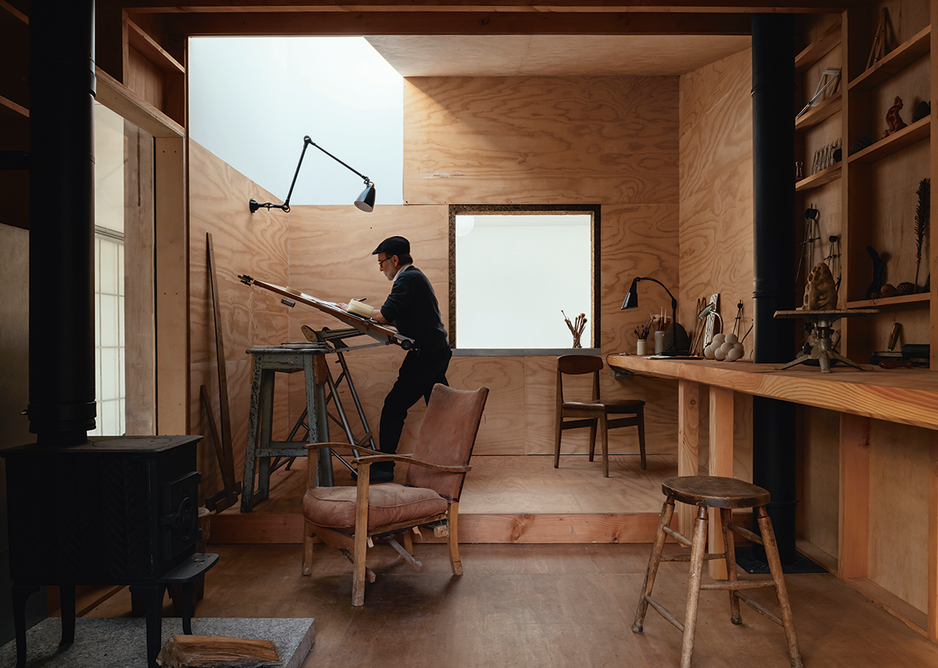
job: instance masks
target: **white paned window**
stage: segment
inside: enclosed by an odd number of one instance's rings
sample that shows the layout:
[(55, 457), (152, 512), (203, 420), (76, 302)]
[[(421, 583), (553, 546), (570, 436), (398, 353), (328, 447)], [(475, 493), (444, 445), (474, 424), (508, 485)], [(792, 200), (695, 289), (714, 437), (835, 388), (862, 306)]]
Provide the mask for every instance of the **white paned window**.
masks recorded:
[(95, 104), (95, 297), (96, 397), (97, 410), (96, 429), (90, 433), (94, 435), (121, 435), (125, 432), (124, 323), (124, 244), (123, 240), (124, 180), (123, 119), (99, 104)]
[(594, 339), (594, 287), (596, 276), (593, 257), (595, 220), (599, 210), (515, 211), (508, 212), (481, 207), (466, 211), (456, 210), (453, 230), (455, 253), (455, 328), (457, 349), (550, 349), (571, 348), (573, 335), (565, 321), (565, 316), (575, 325), (580, 313), (587, 319), (580, 342), (583, 349), (599, 345)]

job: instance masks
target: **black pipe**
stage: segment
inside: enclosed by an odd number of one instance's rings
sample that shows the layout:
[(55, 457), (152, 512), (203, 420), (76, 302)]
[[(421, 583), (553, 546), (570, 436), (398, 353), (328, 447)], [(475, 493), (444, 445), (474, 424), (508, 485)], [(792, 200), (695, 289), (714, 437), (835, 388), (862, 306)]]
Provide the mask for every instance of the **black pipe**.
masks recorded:
[(63, 2), (35, 0), (30, 7), (30, 222), (29, 245), (29, 428), (43, 444), (79, 444), (87, 441), (87, 432), (95, 428), (95, 407), (93, 271), (94, 178), (93, 101), (95, 92), (94, 47), (94, 0), (70, 0)]
[[(793, 309), (796, 305), (793, 255), (795, 247), (795, 198), (794, 183), (795, 141), (793, 104), (795, 87), (793, 16), (784, 14), (756, 14), (752, 16), (753, 118), (754, 290), (753, 296), (755, 341), (754, 361), (758, 363), (782, 363), (794, 358), (794, 328), (791, 320), (774, 318), (775, 311)], [(753, 403), (753, 483), (769, 490), (771, 497), (768, 512), (775, 531), (782, 563), (793, 563), (797, 557), (795, 549), (795, 408), (791, 403), (755, 396)], [(757, 550), (755, 556), (764, 560), (764, 553)]]

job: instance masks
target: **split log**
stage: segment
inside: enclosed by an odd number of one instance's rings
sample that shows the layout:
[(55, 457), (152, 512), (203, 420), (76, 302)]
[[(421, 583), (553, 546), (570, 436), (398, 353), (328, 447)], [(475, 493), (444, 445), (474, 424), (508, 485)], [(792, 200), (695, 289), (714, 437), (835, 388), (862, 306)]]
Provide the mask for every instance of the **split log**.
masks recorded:
[(281, 662), (274, 643), (266, 640), (237, 638), (216, 636), (175, 635), (166, 642), (156, 659), (159, 664), (168, 668), (216, 668), (220, 667), (243, 668), (256, 668), (280, 666)]

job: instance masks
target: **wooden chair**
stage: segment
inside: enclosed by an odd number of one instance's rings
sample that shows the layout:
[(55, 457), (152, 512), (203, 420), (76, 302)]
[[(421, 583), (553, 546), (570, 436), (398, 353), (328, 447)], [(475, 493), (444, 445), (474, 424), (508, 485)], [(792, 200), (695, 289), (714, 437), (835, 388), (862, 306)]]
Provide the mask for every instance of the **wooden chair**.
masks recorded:
[[(376, 575), (366, 567), (366, 547), (373, 547), (375, 538), (387, 540), (409, 563), (419, 570), (423, 565), (413, 557), (412, 531), (419, 536), (421, 525), (433, 529), (435, 536), (448, 536), (451, 566), (455, 576), (463, 574), (458, 547), (457, 525), (459, 500), (488, 391), (485, 386), (473, 391), (459, 390), (438, 384), (433, 389), (412, 457), (384, 454), (357, 457), (352, 461), (357, 464), (357, 487), (316, 487), (317, 450), (324, 447), (352, 453), (352, 445), (337, 443), (310, 444), (308, 455), (308, 487), (303, 503), (305, 521), (303, 575), (310, 575), (314, 535), (318, 536), (323, 542), (344, 552), (354, 565), (352, 605), (363, 606), (365, 578), (374, 583)], [(369, 484), (371, 464), (382, 461), (400, 462), (409, 464), (404, 485), (395, 483)], [(394, 536), (403, 534), (404, 546), (400, 545)]]
[[(558, 357), (557, 376), (554, 469), (559, 467), (562, 432), (569, 429), (590, 427), (589, 461), (593, 462), (597, 427), (601, 438), (604, 477), (609, 477), (608, 454), (608, 429), (637, 425), (642, 469), (646, 469), (645, 437), (643, 413), (644, 401), (635, 399), (604, 401), (600, 398), (599, 383), (599, 372), (604, 366), (602, 357), (581, 355), (566, 355)], [(587, 374), (593, 373), (592, 399), (587, 402), (564, 401), (563, 376)]]
[[(666, 497), (659, 519), (658, 527), (632, 628), (633, 633), (642, 633), (645, 613), (650, 605), (683, 633), (681, 668), (690, 668), (696, 627), (700, 590), (729, 591), (730, 621), (737, 625), (742, 623), (739, 604), (741, 600), (784, 628), (789, 650), (790, 665), (794, 668), (803, 668), (781, 563), (771, 522), (766, 509), (771, 494), (765, 489), (737, 479), (713, 476), (686, 476), (664, 479), (662, 489)], [(683, 623), (659, 601), (651, 597), (659, 565), (663, 561), (690, 561), (690, 572), (685, 617)], [(764, 547), (771, 577), (757, 580), (737, 580), (733, 533), (738, 534)], [(676, 501), (695, 506), (697, 511), (692, 540), (669, 527)], [(724, 552), (707, 554), (708, 511), (710, 507), (719, 509), (720, 528), (724, 541)], [(774, 586), (781, 617), (739, 591)], [(701, 584), (703, 565), (707, 559), (724, 559), (729, 580)], [(761, 536), (732, 523), (733, 508), (754, 508)], [(665, 541), (669, 536), (690, 550), (690, 554), (662, 556)]]

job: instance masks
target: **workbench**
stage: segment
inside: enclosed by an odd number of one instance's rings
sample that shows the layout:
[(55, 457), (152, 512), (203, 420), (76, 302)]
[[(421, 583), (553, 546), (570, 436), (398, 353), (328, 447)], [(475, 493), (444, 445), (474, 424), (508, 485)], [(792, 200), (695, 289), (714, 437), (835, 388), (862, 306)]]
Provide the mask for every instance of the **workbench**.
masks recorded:
[[(609, 354), (606, 362), (617, 371), (678, 381), (678, 475), (698, 475), (698, 431), (700, 386), (709, 387), (709, 475), (733, 477), (734, 392), (765, 397), (839, 412), (840, 418), (839, 552), (835, 575), (863, 592), (868, 575), (869, 529), (869, 419), (916, 426), (930, 430), (928, 486), (928, 616), (901, 609), (898, 614), (924, 629), (933, 642), (938, 642), (938, 372), (924, 369), (880, 369), (862, 370), (838, 366), (823, 375), (817, 367), (803, 366), (776, 371), (776, 365), (696, 359), (666, 359), (623, 354)], [(693, 509), (678, 508), (680, 531), (689, 532), (693, 521)], [(715, 552), (722, 546), (721, 537), (710, 535)], [(879, 601), (890, 608), (902, 607), (898, 601)]]

